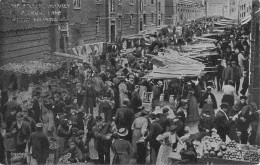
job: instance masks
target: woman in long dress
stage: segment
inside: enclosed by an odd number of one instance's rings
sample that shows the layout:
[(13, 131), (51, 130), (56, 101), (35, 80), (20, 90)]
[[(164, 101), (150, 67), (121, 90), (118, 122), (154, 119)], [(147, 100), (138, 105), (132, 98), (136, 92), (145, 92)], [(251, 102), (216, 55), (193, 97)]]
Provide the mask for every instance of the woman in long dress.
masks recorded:
[(136, 154), (137, 152), (137, 141), (139, 141), (142, 136), (144, 136), (145, 133), (147, 129), (148, 123), (148, 119), (145, 117), (146, 113), (144, 112), (142, 112), (140, 117), (136, 118), (134, 121), (132, 125), (133, 135), (132, 139), (133, 153)]
[(122, 79), (121, 81), (120, 79), (120, 83), (118, 89), (119, 87), (119, 93), (120, 103), (120, 107), (123, 107), (123, 100), (126, 99), (130, 99), (128, 97), (128, 93), (127, 86), (124, 81), (126, 81)]
[(156, 140), (160, 141), (161, 143), (161, 145), (158, 154), (157, 158), (156, 165), (171, 165), (172, 162), (171, 161), (169, 158), (169, 154), (177, 147), (178, 141), (181, 143), (182, 143), (180, 139), (178, 137), (176, 133), (177, 129), (177, 127), (176, 125), (172, 125), (168, 130), (168, 131), (158, 136)]
[(118, 132), (119, 138), (115, 140), (114, 141), (111, 146), (111, 149), (114, 154), (114, 156), (112, 164), (114, 165), (118, 164), (122, 164), (126, 165), (130, 163), (130, 161), (132, 154), (132, 146), (130, 142), (126, 140), (125, 139), (128, 133), (128, 130), (125, 128), (120, 128)]
[(188, 103), (189, 107), (188, 110), (187, 121), (188, 123), (192, 122), (196, 122), (199, 121), (200, 117), (199, 116), (198, 107), (199, 109), (198, 104), (198, 102), (196, 97), (194, 95), (194, 91), (189, 91), (189, 96), (188, 100), (189, 99)]

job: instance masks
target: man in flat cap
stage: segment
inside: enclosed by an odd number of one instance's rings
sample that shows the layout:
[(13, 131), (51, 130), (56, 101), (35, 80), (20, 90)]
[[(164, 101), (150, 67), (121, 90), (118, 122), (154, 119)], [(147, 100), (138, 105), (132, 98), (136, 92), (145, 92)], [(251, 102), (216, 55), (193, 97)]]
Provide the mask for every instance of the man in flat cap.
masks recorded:
[(240, 85), (240, 81), (242, 74), (240, 69), (237, 65), (235, 61), (232, 61), (231, 64), (232, 64), (233, 74), (232, 81), (233, 81), (236, 88), (236, 93), (238, 96), (238, 93)]
[(32, 149), (32, 153), (30, 161), (31, 161), (30, 163), (34, 165), (42, 164), (46, 164), (46, 160), (48, 159), (49, 155), (49, 148), (50, 144), (48, 139), (46, 135), (43, 132), (43, 127), (41, 123), (37, 123), (36, 126), (36, 132), (34, 132), (30, 135), (28, 143), (28, 148), (31, 149)]
[(95, 140), (94, 144), (98, 152), (99, 160), (99, 164), (109, 164), (110, 162), (110, 149), (112, 142), (111, 135), (112, 137), (112, 128), (111, 124), (107, 123), (104, 123), (103, 118), (102, 116), (96, 116), (96, 124), (92, 129), (94, 136)]
[(222, 108), (217, 112), (216, 117), (214, 121), (214, 126), (217, 130), (217, 132), (220, 136), (220, 137), (225, 143), (226, 139), (226, 135), (229, 135), (230, 131), (230, 126), (235, 123), (234, 122), (237, 118), (237, 116), (233, 116), (232, 119), (229, 118), (227, 114), (227, 113), (229, 109), (229, 104), (225, 102), (223, 102), (220, 107)]

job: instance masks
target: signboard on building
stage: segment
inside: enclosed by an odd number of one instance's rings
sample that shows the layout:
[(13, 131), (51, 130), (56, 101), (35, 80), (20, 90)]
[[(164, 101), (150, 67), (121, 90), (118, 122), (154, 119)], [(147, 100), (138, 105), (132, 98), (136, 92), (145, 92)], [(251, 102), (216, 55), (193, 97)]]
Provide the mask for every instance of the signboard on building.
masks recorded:
[(223, 4), (210, 4), (209, 6), (208, 4), (207, 15), (210, 16), (223, 16)]

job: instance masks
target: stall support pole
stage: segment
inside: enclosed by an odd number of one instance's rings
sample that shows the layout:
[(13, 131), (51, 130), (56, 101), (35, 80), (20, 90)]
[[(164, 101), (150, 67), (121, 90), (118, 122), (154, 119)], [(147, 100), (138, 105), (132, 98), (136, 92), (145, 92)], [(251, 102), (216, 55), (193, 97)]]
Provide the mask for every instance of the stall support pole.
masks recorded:
[(260, 106), (260, 54), (259, 56), (260, 50), (260, 26), (259, 27), (260, 21), (260, 12), (256, 12), (258, 11), (260, 6), (259, 3), (260, 3), (259, 0), (253, 0), (252, 11), (251, 31), (251, 54), (250, 65), (249, 72), (250, 70), (249, 79), (249, 102), (255, 102), (259, 108)]

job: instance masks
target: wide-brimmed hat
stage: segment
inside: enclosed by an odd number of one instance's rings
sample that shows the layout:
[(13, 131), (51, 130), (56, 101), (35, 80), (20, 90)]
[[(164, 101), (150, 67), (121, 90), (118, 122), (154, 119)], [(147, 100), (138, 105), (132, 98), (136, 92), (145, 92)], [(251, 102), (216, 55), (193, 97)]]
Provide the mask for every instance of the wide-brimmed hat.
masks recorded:
[(211, 86), (207, 86), (206, 88), (212, 90), (212, 87)]
[(244, 99), (247, 100), (247, 97), (245, 96), (240, 96), (240, 100)]
[(120, 128), (118, 131), (118, 135), (122, 137), (129, 135), (128, 134), (128, 130), (125, 128)]
[(173, 125), (167, 129), (169, 130), (167, 131), (171, 131), (172, 132), (177, 130), (177, 125)]
[(36, 126), (38, 128), (42, 128), (43, 126), (43, 124), (41, 123), (37, 123)]
[(236, 62), (234, 61), (232, 61), (231, 64), (236, 64)]
[(229, 104), (225, 102), (224, 102), (219, 106), (222, 108), (229, 108)]
[(96, 116), (95, 120), (98, 122), (103, 120), (103, 117), (101, 115), (97, 115), (99, 116)]

